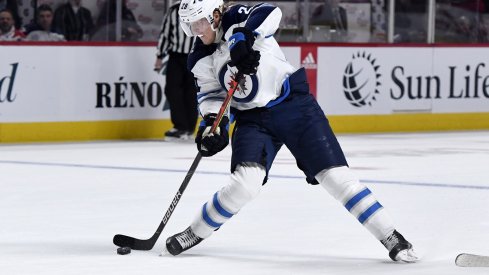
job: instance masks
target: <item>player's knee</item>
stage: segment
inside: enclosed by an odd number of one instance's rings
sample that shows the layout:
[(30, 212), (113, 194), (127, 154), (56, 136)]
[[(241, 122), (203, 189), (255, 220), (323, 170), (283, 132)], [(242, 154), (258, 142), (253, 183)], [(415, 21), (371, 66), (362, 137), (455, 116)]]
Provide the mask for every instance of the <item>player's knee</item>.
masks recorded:
[(316, 176), (317, 181), (334, 197), (338, 200), (343, 201), (348, 199), (352, 195), (365, 188), (354, 174), (349, 168), (344, 166), (326, 169), (318, 173)]
[(266, 174), (264, 167), (259, 164), (255, 163), (240, 163), (237, 167), (233, 174), (231, 176), (232, 184), (237, 193), (239, 193), (243, 199), (249, 201), (256, 197), (259, 193), (264, 179)]

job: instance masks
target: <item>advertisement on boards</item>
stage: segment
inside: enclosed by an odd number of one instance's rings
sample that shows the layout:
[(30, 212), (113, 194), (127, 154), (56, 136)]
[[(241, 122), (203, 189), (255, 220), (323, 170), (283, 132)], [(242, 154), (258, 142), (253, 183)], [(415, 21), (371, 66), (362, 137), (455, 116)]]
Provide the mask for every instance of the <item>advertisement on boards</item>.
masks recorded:
[(154, 47), (54, 47), (4, 46), (1, 51), (9, 55), (2, 55), (0, 62), (0, 122), (41, 122), (66, 121), (134, 120), (141, 119), (169, 119), (169, 113), (165, 107), (165, 97), (164, 93), (165, 77), (153, 71), (155, 52)]
[(334, 115), (415, 113), (449, 113), (472, 112), (489, 112), (489, 50), (482, 48), (454, 48), (408, 47), (404, 48), (392, 47), (364, 47), (360, 48), (350, 47), (323, 47), (318, 50), (319, 67), (318, 72), (318, 101), (327, 114)]
[[(374, 115), (379, 114), (489, 112), (489, 50), (485, 48), (425, 47), (322, 47), (315, 45), (283, 47), (286, 58), (296, 68), (305, 67), (312, 92), (327, 115)], [(90, 121), (170, 119), (164, 94), (165, 77), (153, 71), (154, 47), (132, 47), (110, 46), (105, 47), (75, 46), (71, 47), (29, 46), (3, 46), (0, 55), (0, 122), (17, 122)]]

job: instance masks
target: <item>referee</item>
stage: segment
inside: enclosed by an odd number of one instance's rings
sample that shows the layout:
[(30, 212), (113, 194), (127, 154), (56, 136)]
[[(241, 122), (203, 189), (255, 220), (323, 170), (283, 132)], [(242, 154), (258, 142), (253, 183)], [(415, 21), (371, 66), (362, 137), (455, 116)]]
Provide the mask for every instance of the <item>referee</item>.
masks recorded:
[(172, 140), (181, 139), (185, 140), (190, 139), (194, 132), (196, 125), (198, 113), (197, 106), (196, 89), (193, 76), (191, 72), (187, 70), (187, 59), (196, 38), (187, 37), (179, 25), (179, 19), (178, 12), (180, 1), (176, 1), (169, 9), (163, 20), (157, 48), (156, 61), (154, 67), (155, 71), (160, 71), (163, 67), (163, 59), (167, 54), (169, 57), (166, 69), (166, 80), (165, 93), (170, 109), (171, 121), (174, 127), (165, 133), (165, 140)]

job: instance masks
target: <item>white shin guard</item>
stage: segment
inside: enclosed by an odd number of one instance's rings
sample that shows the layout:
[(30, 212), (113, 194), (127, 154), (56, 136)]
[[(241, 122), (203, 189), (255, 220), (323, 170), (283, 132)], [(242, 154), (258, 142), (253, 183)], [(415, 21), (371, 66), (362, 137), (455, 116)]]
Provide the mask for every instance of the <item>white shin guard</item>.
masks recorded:
[(244, 205), (253, 199), (259, 194), (266, 172), (264, 167), (256, 163), (245, 163), (237, 166), (236, 170), (231, 176), (230, 183), (214, 194), (212, 199), (205, 203), (202, 209), (192, 223), (191, 228), (196, 235), (202, 238), (207, 238), (225, 222), (238, 212)]
[(316, 175), (316, 180), (336, 199), (345, 206), (346, 209), (380, 241), (392, 233), (394, 229), (392, 220), (382, 206), (376, 199), (368, 188), (359, 181), (348, 167), (342, 166), (324, 170)]

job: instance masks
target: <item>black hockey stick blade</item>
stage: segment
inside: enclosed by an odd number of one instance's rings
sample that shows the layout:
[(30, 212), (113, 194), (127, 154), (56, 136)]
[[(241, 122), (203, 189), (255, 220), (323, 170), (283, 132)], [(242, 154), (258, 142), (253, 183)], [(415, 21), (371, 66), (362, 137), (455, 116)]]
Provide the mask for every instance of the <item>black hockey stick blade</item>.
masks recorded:
[[(202, 157), (202, 153), (198, 152), (180, 187), (175, 196), (170, 206), (167, 210), (156, 231), (150, 239), (144, 240), (134, 238), (129, 236), (118, 234), (114, 236), (113, 241), (114, 244), (120, 247), (129, 247), (134, 250), (151, 250), (154, 246), (179, 201), (198, 166)], [(239, 71), (235, 76), (231, 86), (211, 128), (210, 132), (214, 133), (221, 121), (223, 116), (230, 104), (233, 95), (239, 86), (243, 76)]]
[(134, 238), (129, 236), (118, 234), (114, 236), (113, 241), (114, 244), (120, 247), (129, 247), (134, 250), (151, 250), (156, 242), (151, 241), (151, 239), (147, 240), (143, 240)]
[(461, 253), (456, 257), (455, 262), (456, 265), (462, 267), (489, 267), (489, 256), (485, 256), (466, 253)]

